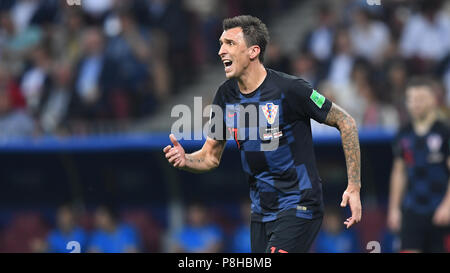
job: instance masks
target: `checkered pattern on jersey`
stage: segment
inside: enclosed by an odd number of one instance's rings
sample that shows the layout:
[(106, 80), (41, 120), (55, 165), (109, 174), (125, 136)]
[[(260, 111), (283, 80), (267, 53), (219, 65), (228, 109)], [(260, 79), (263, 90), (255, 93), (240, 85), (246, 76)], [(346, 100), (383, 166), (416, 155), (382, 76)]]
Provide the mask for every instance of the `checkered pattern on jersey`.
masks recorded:
[[(448, 149), (449, 142), (447, 128), (439, 122), (432, 127), (431, 131), (422, 137), (415, 134), (411, 126), (407, 127), (400, 132), (396, 140), (397, 150), (396, 154), (402, 157), (405, 163), (407, 175), (407, 189), (403, 203), (404, 208), (411, 210), (421, 214), (432, 214), (441, 202), (447, 190), (449, 175), (445, 160), (449, 157)], [(437, 140), (437, 145), (432, 144), (433, 138)]]
[[(268, 75), (260, 87), (249, 95), (243, 95), (239, 90), (235, 80), (228, 80), (219, 88), (213, 103), (219, 105), (223, 110), (223, 116), (226, 139), (235, 141), (241, 155), (241, 162), (249, 184), (252, 203), (252, 220), (265, 222), (274, 220), (284, 213), (292, 213), (304, 218), (313, 218), (321, 215), (323, 210), (321, 184), (316, 167), (311, 133), (310, 122), (311, 115), (319, 121), (323, 122), (331, 106), (331, 102), (327, 100), (323, 108), (319, 109), (309, 98), (313, 89), (305, 82), (294, 77), (268, 69)], [(303, 111), (311, 114), (302, 116), (298, 112)]]

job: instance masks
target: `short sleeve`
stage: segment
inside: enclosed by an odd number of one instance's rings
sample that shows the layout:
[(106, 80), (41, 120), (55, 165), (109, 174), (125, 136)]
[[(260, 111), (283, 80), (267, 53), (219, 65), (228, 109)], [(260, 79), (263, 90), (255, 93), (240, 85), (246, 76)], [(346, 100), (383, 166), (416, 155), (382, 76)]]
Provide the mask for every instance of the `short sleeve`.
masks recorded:
[(446, 128), (445, 133), (446, 131), (445, 138), (445, 142), (446, 144), (444, 148), (444, 153), (446, 157), (446, 158), (450, 158), (450, 127), (448, 126), (444, 127)]
[(401, 138), (402, 135), (399, 131), (392, 142), (392, 153), (394, 158), (397, 158), (402, 157), (403, 151), (402, 153)]
[(291, 109), (291, 113), (294, 114), (296, 119), (300, 119), (311, 118), (315, 120), (320, 123), (326, 122), (325, 121), (328, 113), (331, 107), (332, 102), (326, 98), (321, 94), (317, 90), (313, 89), (311, 85), (305, 81), (301, 79), (296, 79), (292, 81), (292, 82), (286, 94), (287, 103)]
[(225, 104), (221, 88), (219, 88), (216, 93), (212, 103), (210, 113), (209, 124), (208, 137), (209, 137), (215, 140), (227, 140), (226, 129), (226, 125), (224, 119), (223, 114), (225, 110)]

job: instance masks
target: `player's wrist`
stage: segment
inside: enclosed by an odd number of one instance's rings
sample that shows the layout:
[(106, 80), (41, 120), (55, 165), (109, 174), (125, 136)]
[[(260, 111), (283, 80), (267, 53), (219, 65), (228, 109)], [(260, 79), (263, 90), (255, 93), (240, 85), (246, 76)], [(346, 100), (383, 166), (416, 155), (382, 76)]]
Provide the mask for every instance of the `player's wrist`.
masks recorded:
[(346, 192), (350, 193), (357, 192), (359, 193), (361, 188), (361, 183), (359, 182), (349, 182), (347, 186)]
[(400, 206), (396, 206), (396, 205), (394, 206), (389, 206), (388, 209), (388, 213), (397, 213), (401, 211), (401, 210)]

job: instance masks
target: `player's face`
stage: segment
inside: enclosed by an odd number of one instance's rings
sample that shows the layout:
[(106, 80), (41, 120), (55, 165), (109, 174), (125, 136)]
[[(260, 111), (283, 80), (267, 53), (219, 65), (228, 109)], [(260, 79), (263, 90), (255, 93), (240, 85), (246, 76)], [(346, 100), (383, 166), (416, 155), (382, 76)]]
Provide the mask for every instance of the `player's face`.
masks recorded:
[(57, 217), (59, 227), (64, 230), (70, 229), (73, 225), (73, 215), (70, 209), (65, 208), (61, 208), (58, 212), (58, 219)]
[(429, 87), (425, 86), (420, 86), (416, 87), (410, 87), (406, 92), (406, 105), (408, 110), (410, 114), (413, 119), (421, 119), (427, 116), (428, 113), (434, 109), (435, 105), (435, 98), (432, 91)]
[(220, 49), (218, 53), (224, 65), (226, 78), (240, 77), (250, 63), (251, 52), (249, 50), (244, 39), (243, 28), (237, 27), (235, 28), (229, 29), (223, 32), (219, 40), (220, 44)]

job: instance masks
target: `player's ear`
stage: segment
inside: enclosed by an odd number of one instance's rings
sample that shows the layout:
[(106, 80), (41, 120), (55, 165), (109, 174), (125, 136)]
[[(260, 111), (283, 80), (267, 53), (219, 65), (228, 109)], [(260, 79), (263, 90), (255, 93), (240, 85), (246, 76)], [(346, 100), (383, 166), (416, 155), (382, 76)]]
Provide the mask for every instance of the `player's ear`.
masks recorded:
[(251, 60), (253, 60), (257, 58), (258, 58), (259, 55), (261, 50), (260, 51), (260, 47), (256, 45), (249, 47), (249, 55)]

